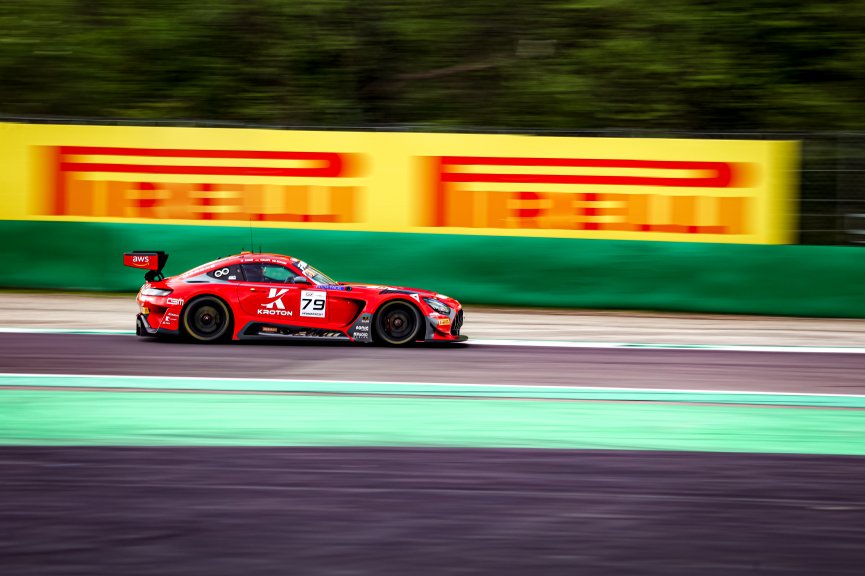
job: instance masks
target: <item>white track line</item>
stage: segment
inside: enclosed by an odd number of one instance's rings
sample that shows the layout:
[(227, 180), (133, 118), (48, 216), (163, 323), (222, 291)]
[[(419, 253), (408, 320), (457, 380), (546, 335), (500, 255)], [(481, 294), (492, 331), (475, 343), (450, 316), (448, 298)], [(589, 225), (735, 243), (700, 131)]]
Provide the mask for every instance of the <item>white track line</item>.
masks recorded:
[(478, 345), (492, 346), (543, 347), (603, 349), (659, 350), (729, 351), (742, 352), (774, 352), (797, 353), (828, 353), (865, 354), (865, 347), (830, 347), (808, 346), (777, 346), (755, 345), (730, 345), (646, 343), (564, 341), (528, 340), (471, 339), (467, 343)]
[(295, 384), (338, 384), (395, 386), (456, 387), (476, 388), (482, 390), (487, 388), (506, 389), (518, 389), (534, 388), (549, 391), (578, 391), (699, 394), (759, 395), (768, 396), (804, 396), (809, 397), (818, 396), (850, 398), (865, 398), (865, 394), (840, 394), (836, 393), (735, 390), (656, 388), (586, 386), (576, 385), (510, 384), (425, 382), (380, 381), (313, 379), (259, 378), (190, 376), (105, 375), (101, 374), (50, 373), (0, 373), (0, 378), (63, 378), (86, 379), (149, 380), (159, 379), (198, 382), (238, 382), (253, 383), (257, 382)]
[[(752, 345), (673, 344), (663, 343), (565, 341), (553, 340), (491, 339), (470, 339), (465, 344), (469, 345), (519, 347), (534, 347), (588, 349), (671, 350), (690, 351), (762, 352), (826, 354), (865, 354), (865, 347), (780, 346)], [(128, 330), (79, 329), (69, 328), (32, 328), (0, 327), (0, 333), (37, 334), (104, 335), (114, 335), (131, 336), (135, 335), (134, 331)]]
[(56, 328), (42, 328), (20, 327), (0, 327), (0, 333), (40, 334), (73, 334), (96, 335), (135, 335), (135, 330), (90, 329), (64, 328), (60, 327)]

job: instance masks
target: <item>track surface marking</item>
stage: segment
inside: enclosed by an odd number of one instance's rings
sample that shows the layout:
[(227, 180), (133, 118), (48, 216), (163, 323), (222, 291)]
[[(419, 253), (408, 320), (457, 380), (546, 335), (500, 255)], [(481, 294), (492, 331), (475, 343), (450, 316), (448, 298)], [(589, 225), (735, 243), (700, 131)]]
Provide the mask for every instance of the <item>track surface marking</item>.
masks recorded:
[[(865, 561), (865, 456), (463, 448), (131, 447), (38, 447), (0, 446), (0, 565), (5, 575), (269, 575), (296, 574), (469, 575), (602, 575), (691, 576), (698, 574), (860, 575)], [(745, 353), (695, 350), (607, 350), (486, 346), (394, 349), (320, 344), (199, 346), (115, 336), (0, 333), (0, 372), (55, 374), (150, 375), (240, 378), (532, 385), (630, 389), (653, 394), (656, 390), (865, 395), (865, 357), (854, 354)], [(29, 421), (26, 410), (45, 408), (33, 399), (44, 393), (0, 390), (8, 409)], [(136, 393), (68, 392), (83, 406), (103, 394), (107, 403), (128, 402)], [(809, 409), (749, 408), (754, 411), (790, 413), (781, 428), (802, 430), (797, 416)], [(75, 410), (40, 419), (41, 424), (62, 432)], [(175, 394), (169, 406), (187, 418), (197, 414)], [(846, 430), (855, 430), (862, 418), (858, 412), (825, 410), (821, 413), (859, 417)], [(675, 416), (657, 419), (678, 435)]]

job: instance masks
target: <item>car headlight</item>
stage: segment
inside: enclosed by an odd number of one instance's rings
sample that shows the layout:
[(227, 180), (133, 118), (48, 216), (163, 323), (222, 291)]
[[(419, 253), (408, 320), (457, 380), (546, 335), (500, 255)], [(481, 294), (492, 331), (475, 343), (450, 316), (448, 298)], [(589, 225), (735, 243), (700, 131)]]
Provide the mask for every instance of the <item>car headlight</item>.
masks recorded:
[(144, 296), (165, 296), (171, 293), (173, 291), (169, 289), (152, 288), (148, 288), (143, 290), (141, 294)]
[(445, 315), (449, 315), (451, 311), (450, 307), (438, 300), (433, 298), (424, 298), (424, 301), (435, 311), (441, 314)]

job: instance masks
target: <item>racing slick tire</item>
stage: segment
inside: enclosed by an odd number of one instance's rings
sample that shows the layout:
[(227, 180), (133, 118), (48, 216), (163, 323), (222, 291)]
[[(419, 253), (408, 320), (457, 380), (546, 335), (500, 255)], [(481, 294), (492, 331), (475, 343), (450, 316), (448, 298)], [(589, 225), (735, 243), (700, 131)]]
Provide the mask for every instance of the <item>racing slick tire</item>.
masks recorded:
[(396, 300), (385, 303), (376, 313), (374, 321), (374, 332), (375, 340), (386, 344), (395, 346), (407, 344), (417, 339), (417, 335), (422, 326), (420, 311), (413, 305), (401, 300)]
[(192, 301), (184, 307), (182, 315), (182, 325), (185, 335), (197, 342), (209, 343), (227, 340), (231, 335), (232, 315), (227, 305), (221, 299), (210, 296), (202, 296)]

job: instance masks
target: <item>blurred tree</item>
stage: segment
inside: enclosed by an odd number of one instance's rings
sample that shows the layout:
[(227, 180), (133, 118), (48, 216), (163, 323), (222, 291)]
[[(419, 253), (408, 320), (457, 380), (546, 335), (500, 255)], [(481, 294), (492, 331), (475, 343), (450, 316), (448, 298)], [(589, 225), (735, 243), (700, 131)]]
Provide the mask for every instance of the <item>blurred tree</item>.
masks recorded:
[(309, 0), (305, 2), (286, 0), (154, 0), (144, 3), (127, 0), (6, 0), (0, 6), (0, 114), (43, 115), (168, 120), (178, 119), (316, 126), (418, 125), (457, 128), (488, 127), (571, 130), (613, 127), (670, 130), (864, 130), (865, 78), (865, 36), (859, 16), (865, 13), (865, 0), (837, 0), (825, 3), (728, 0), (538, 0), (533, 3), (506, 3), (478, 0), (457, 3), (440, 0)]

